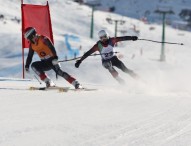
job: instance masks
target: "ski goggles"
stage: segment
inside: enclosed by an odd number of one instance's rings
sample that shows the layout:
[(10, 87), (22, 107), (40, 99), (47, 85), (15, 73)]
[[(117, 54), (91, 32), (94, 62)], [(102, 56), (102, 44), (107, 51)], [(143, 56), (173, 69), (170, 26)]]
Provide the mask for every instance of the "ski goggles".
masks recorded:
[(100, 40), (102, 40), (108, 39), (108, 36), (106, 35), (102, 36), (101, 35)]

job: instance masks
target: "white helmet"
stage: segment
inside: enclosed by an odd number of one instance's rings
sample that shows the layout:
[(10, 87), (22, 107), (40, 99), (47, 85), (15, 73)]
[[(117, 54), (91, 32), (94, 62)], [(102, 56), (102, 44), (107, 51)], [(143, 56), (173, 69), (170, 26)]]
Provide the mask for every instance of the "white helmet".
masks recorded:
[(98, 33), (99, 38), (102, 39), (100, 38), (104, 37), (108, 39), (109, 38), (109, 34), (104, 30), (100, 30)]

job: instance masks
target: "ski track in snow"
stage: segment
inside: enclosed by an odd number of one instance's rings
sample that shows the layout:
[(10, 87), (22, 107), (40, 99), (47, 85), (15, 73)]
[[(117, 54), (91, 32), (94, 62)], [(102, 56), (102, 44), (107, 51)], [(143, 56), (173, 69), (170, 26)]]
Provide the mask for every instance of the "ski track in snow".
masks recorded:
[[(82, 144), (80, 145), (94, 145), (113, 146), (117, 145), (122, 146), (129, 145), (133, 146), (144, 145), (163, 145), (167, 144), (170, 145), (166, 142), (172, 141), (175, 138), (186, 133), (191, 131), (190, 123), (191, 117), (187, 119), (183, 122), (185, 123), (179, 125), (173, 122), (169, 124), (163, 123), (167, 121), (164, 121), (167, 113), (168, 113), (175, 108), (176, 108), (176, 104), (172, 107), (163, 112), (160, 112), (152, 113), (151, 116), (145, 117), (144, 120), (136, 121), (132, 124), (123, 127), (118, 129), (111, 132), (105, 133)], [(175, 125), (170, 125), (173, 124)]]
[[(142, 145), (151, 146), (180, 146), (182, 142), (181, 137), (185, 137), (189, 136), (191, 129), (190, 123), (191, 119), (189, 112), (191, 110), (190, 103), (190, 93), (188, 92), (173, 93), (167, 92), (163, 92), (157, 91), (158, 95), (142, 90), (134, 92), (130, 92), (134, 87), (126, 87), (120, 88), (120, 86), (108, 87), (99, 86), (102, 88), (97, 91), (87, 92), (74, 92), (60, 93), (57, 91), (43, 91), (11, 90), (11, 92), (6, 92), (9, 90), (1, 90), (0, 102), (5, 104), (0, 104), (1, 119), (0, 122), (0, 145), (13, 145), (17, 146), (26, 145), (35, 145), (40, 146), (44, 145), (57, 146), (65, 145), (94, 146), (100, 145), (103, 146), (144, 146)], [(27, 81), (23, 82), (17, 81), (3, 81), (5, 86), (14, 86), (21, 89), (26, 89), (27, 86), (39, 84), (35, 81)], [(32, 138), (37, 140), (31, 144), (27, 143)], [(187, 138), (183, 145), (188, 145), (190, 141)], [(45, 141), (45, 137), (51, 138)], [(23, 141), (22, 139), (27, 139)]]

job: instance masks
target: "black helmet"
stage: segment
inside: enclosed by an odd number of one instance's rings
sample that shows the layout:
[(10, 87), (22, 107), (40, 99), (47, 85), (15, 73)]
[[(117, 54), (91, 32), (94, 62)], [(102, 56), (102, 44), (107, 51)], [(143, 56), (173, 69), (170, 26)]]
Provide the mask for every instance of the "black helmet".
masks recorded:
[(29, 27), (25, 29), (24, 34), (24, 38), (31, 41), (36, 34), (36, 31), (34, 27)]

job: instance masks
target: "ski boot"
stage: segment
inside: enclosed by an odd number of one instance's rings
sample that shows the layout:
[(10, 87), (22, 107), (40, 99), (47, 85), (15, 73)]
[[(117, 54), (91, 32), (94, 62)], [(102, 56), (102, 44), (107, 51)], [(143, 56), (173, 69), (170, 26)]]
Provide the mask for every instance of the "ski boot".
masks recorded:
[(45, 78), (44, 81), (46, 85), (47, 88), (51, 87), (55, 87), (56, 86), (54, 82), (50, 79), (49, 78)]
[(75, 88), (76, 89), (83, 89), (82, 85), (76, 80), (72, 82), (72, 84)]
[(137, 80), (139, 79), (139, 76), (131, 70), (127, 70), (129, 71), (127, 73), (133, 78)]
[(125, 85), (125, 81), (120, 77), (118, 76), (114, 78), (119, 82), (120, 85)]

